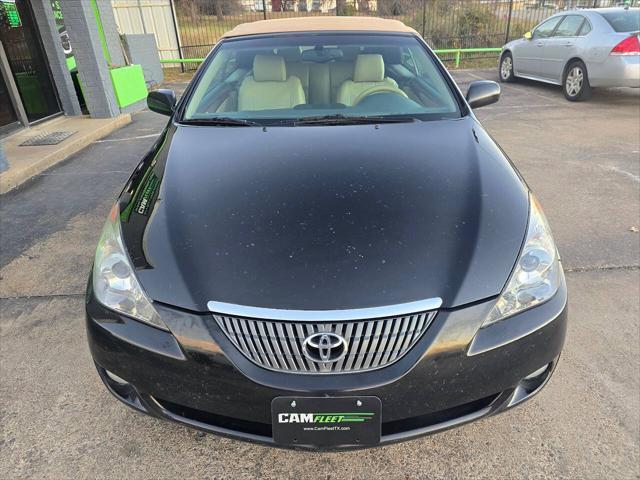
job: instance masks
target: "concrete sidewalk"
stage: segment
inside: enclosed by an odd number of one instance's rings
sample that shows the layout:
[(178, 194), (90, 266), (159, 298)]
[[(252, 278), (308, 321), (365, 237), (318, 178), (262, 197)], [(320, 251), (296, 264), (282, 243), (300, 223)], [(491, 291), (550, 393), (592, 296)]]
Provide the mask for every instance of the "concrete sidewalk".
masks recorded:
[[(123, 114), (114, 118), (96, 119), (87, 116), (69, 117), (60, 117), (35, 126), (23, 129), (1, 140), (0, 147), (3, 151), (5, 163), (4, 168), (0, 165), (0, 194), (4, 194), (13, 189), (84, 148), (93, 142), (107, 135), (131, 122), (131, 114)], [(56, 145), (32, 146), (20, 146), (24, 141), (41, 134), (61, 131), (76, 132)]]

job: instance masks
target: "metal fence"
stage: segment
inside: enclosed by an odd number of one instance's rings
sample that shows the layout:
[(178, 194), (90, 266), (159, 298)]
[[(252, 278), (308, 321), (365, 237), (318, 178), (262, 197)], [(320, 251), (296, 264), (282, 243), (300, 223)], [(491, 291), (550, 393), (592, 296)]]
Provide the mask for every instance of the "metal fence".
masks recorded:
[[(499, 47), (509, 40), (519, 37), (545, 18), (558, 11), (582, 8), (613, 6), (627, 3), (634, 6), (640, 5), (640, 0), (169, 0), (173, 18), (173, 25), (179, 57), (185, 59), (204, 57), (223, 34), (238, 24), (259, 20), (289, 17), (351, 15), (356, 16), (373, 16), (398, 19), (418, 31), (434, 49), (447, 49)], [(471, 55), (477, 57), (487, 56), (487, 53), (477, 52)], [(138, 0), (146, 5), (153, 4), (154, 0)], [(196, 68), (197, 63), (187, 64), (182, 68)], [(446, 59), (455, 60), (455, 53), (450, 53)], [(155, 0), (166, 4), (168, 0)]]

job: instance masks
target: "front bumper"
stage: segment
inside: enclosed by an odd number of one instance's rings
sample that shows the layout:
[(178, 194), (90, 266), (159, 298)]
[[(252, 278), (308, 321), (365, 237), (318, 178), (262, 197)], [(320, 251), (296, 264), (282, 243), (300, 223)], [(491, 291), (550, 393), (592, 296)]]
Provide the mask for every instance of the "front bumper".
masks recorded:
[[(503, 411), (529, 398), (544, 386), (555, 368), (564, 342), (567, 321), (566, 288), (564, 281), (558, 293), (546, 303), (483, 329), (479, 328), (496, 299), (453, 310), (440, 310), (422, 339), (399, 361), (377, 371), (324, 375), (302, 375), (264, 370), (248, 361), (227, 339), (210, 314), (197, 314), (157, 305), (157, 309), (172, 333), (154, 328), (107, 309), (98, 303), (89, 288), (86, 305), (88, 336), (91, 352), (101, 377), (108, 389), (123, 402), (143, 412), (218, 434), (275, 445), (271, 433), (271, 400), (280, 396), (375, 396), (382, 400), (382, 445), (442, 430)], [(534, 379), (524, 379), (537, 371)]]

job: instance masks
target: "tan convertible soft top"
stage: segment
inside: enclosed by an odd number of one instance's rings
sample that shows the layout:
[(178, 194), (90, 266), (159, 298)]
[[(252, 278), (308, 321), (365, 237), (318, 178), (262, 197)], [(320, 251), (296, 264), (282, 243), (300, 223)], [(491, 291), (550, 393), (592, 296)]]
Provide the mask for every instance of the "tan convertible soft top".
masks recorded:
[(373, 17), (323, 16), (305, 17), (264, 20), (238, 25), (223, 35), (224, 38), (252, 35), (293, 32), (330, 31), (379, 32), (397, 32), (418, 34), (415, 30), (396, 20)]

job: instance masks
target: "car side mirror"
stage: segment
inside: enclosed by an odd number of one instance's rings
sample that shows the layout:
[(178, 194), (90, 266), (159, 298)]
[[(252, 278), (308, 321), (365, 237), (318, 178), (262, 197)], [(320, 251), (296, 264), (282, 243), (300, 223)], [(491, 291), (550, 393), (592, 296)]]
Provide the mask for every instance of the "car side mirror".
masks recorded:
[(524, 38), (527, 40), (531, 40), (533, 37), (533, 36), (532, 32), (529, 31), (524, 34)]
[(172, 116), (176, 102), (176, 96), (174, 90), (164, 89), (159, 89), (149, 92), (147, 99), (147, 105), (150, 110), (163, 115)]
[(498, 102), (501, 91), (499, 84), (493, 81), (483, 80), (479, 81), (475, 81), (470, 84), (466, 95), (466, 99), (471, 108), (477, 108)]

